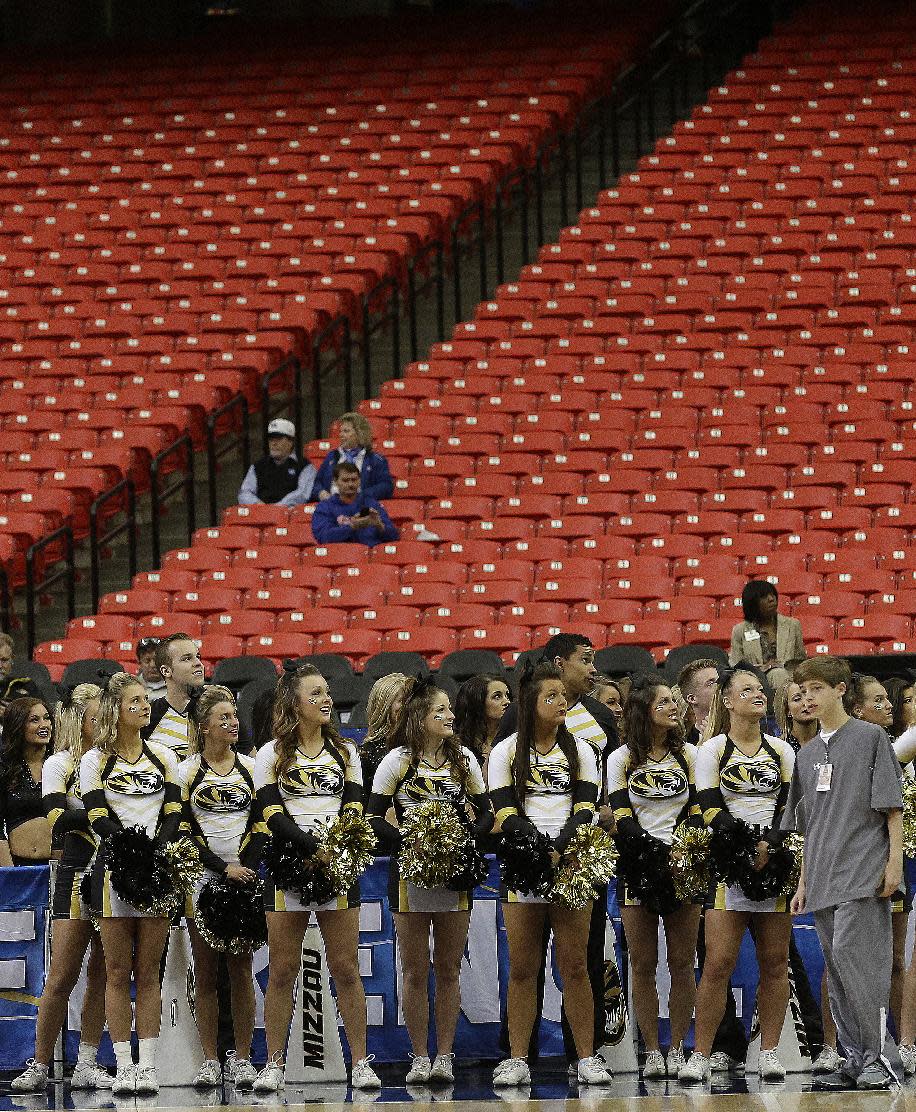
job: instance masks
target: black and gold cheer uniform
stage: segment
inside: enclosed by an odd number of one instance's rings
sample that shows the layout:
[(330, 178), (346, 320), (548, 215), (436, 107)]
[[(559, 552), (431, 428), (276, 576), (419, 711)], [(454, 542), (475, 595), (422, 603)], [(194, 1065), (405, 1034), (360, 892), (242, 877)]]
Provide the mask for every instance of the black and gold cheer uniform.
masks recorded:
[(42, 796), (45, 813), (51, 826), (53, 839), (62, 839), (62, 855), (56, 871), (52, 904), (52, 918), (57, 919), (89, 920), (89, 913), (80, 896), (80, 884), (95, 852), (95, 840), (90, 829), (88, 815), (80, 793), (79, 766), (69, 751), (61, 751), (48, 758), (42, 767)]

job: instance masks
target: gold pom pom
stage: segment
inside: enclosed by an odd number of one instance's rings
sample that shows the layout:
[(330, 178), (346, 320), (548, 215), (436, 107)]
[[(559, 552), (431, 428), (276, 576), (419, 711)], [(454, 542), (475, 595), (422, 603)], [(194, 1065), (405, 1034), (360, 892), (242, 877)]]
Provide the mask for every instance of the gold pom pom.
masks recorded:
[(594, 825), (583, 825), (576, 829), (558, 865), (552, 885), (546, 896), (550, 901), (571, 910), (577, 910), (588, 906), (597, 896), (597, 889), (606, 884), (614, 876), (618, 854), (613, 838), (609, 833)]
[(905, 855), (909, 857), (916, 857), (916, 780), (904, 775), (902, 783), (903, 807), (903, 850)]
[(709, 854), (712, 830), (705, 827), (697, 827), (682, 822), (675, 830), (670, 849), (670, 864), (676, 897), (681, 900), (689, 900), (707, 892), (713, 881), (713, 875)]
[(804, 839), (801, 835), (794, 833), (787, 836), (782, 844), (782, 848), (790, 853), (793, 858), (791, 869), (781, 891), (782, 896), (790, 897), (794, 895), (800, 881), (803, 858)]
[(161, 847), (159, 851), (176, 888), (187, 895), (192, 892), (197, 881), (203, 875), (203, 868), (200, 860), (198, 848), (192, 840), (186, 837), (182, 837), (176, 841), (170, 842)]
[(360, 875), (367, 870), (374, 858), (374, 852), (377, 840), (369, 822), (361, 811), (349, 807), (344, 809), (324, 831), (317, 831), (321, 844), (319, 851), (326, 860), (326, 868), (338, 895), (343, 895), (356, 883)]
[(463, 852), (471, 835), (467, 826), (462, 821), (453, 803), (434, 800), (430, 800), (404, 812), (401, 822), (402, 847), (398, 859), (400, 875), (405, 880), (427, 889), (445, 886), (460, 870), (464, 861)]

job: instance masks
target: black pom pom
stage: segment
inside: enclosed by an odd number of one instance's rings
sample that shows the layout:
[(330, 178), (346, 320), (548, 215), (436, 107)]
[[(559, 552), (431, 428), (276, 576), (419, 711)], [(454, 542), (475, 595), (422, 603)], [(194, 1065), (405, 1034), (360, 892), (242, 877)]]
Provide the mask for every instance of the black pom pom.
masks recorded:
[(670, 865), (670, 849), (667, 844), (643, 831), (635, 832), (618, 830), (614, 836), (619, 855), (616, 872), (618, 880), (625, 884), (628, 895), (639, 900), (641, 904), (654, 913), (663, 916), (675, 911), (681, 902), (676, 895)]
[(497, 852), (500, 859), (502, 878), (508, 888), (528, 895), (545, 896), (553, 883), (554, 873), (550, 855), (553, 847), (549, 837), (533, 828), (523, 828), (501, 834)]
[(461, 863), (459, 871), (450, 879), (448, 888), (459, 891), (475, 888), (486, 880), (489, 871), (485, 857), (481, 854), (473, 840), (469, 839), (461, 851)]
[(270, 838), (264, 852), (263, 859), (270, 877), (278, 888), (293, 892), (303, 904), (326, 903), (337, 894), (333, 881), (325, 868), (304, 856), (302, 850), (286, 840)]
[(248, 885), (236, 884), (221, 876), (207, 880), (198, 897), (196, 911), (196, 922), (202, 937), (212, 949), (233, 954), (252, 952), (267, 942), (267, 931), (263, 900), (263, 888), (260, 882)]
[(762, 835), (743, 820), (737, 820), (733, 823), (716, 831), (711, 842), (710, 855), (715, 875), (727, 884), (739, 886), (748, 899), (756, 901), (768, 900), (781, 895), (793, 868), (794, 858), (789, 850), (781, 846), (771, 850), (767, 864), (760, 871), (754, 868), (757, 856), (757, 847)]
[(170, 917), (181, 907), (182, 898), (161, 855), (157, 853), (155, 843), (140, 826), (123, 828), (106, 837), (104, 847), (105, 863), (110, 873), (112, 885), (119, 896), (134, 907), (147, 914)]

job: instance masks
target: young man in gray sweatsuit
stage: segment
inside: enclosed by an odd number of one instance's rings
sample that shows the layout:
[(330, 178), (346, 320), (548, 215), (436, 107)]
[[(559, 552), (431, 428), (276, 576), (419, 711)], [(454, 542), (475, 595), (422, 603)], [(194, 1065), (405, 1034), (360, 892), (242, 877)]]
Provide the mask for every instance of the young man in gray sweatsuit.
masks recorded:
[(792, 914), (812, 912), (825, 959), (829, 1004), (847, 1060), (838, 1072), (817, 1078), (815, 1083), (831, 1088), (885, 1089), (898, 1087), (903, 1075), (897, 1047), (886, 1031), (892, 968), (891, 897), (897, 892), (903, 875), (901, 770), (888, 736), (881, 727), (848, 717), (842, 699), (852, 679), (849, 665), (838, 658), (824, 656), (807, 659), (794, 669), (794, 679), (801, 687), (806, 711), (820, 719), (820, 733), (800, 748), (781, 825), (805, 835), (802, 877), (791, 906)]

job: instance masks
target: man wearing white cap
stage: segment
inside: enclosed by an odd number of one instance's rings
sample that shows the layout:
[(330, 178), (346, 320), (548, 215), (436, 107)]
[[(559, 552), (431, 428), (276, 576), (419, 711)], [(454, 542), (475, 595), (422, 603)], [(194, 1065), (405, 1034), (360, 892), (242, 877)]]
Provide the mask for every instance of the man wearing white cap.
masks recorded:
[(316, 476), (316, 470), (312, 464), (300, 461), (294, 451), (295, 441), (295, 427), (290, 420), (275, 417), (268, 425), (268, 454), (250, 467), (241, 485), (238, 497), (239, 504), (244, 505), (267, 503), (291, 506), (308, 503)]

